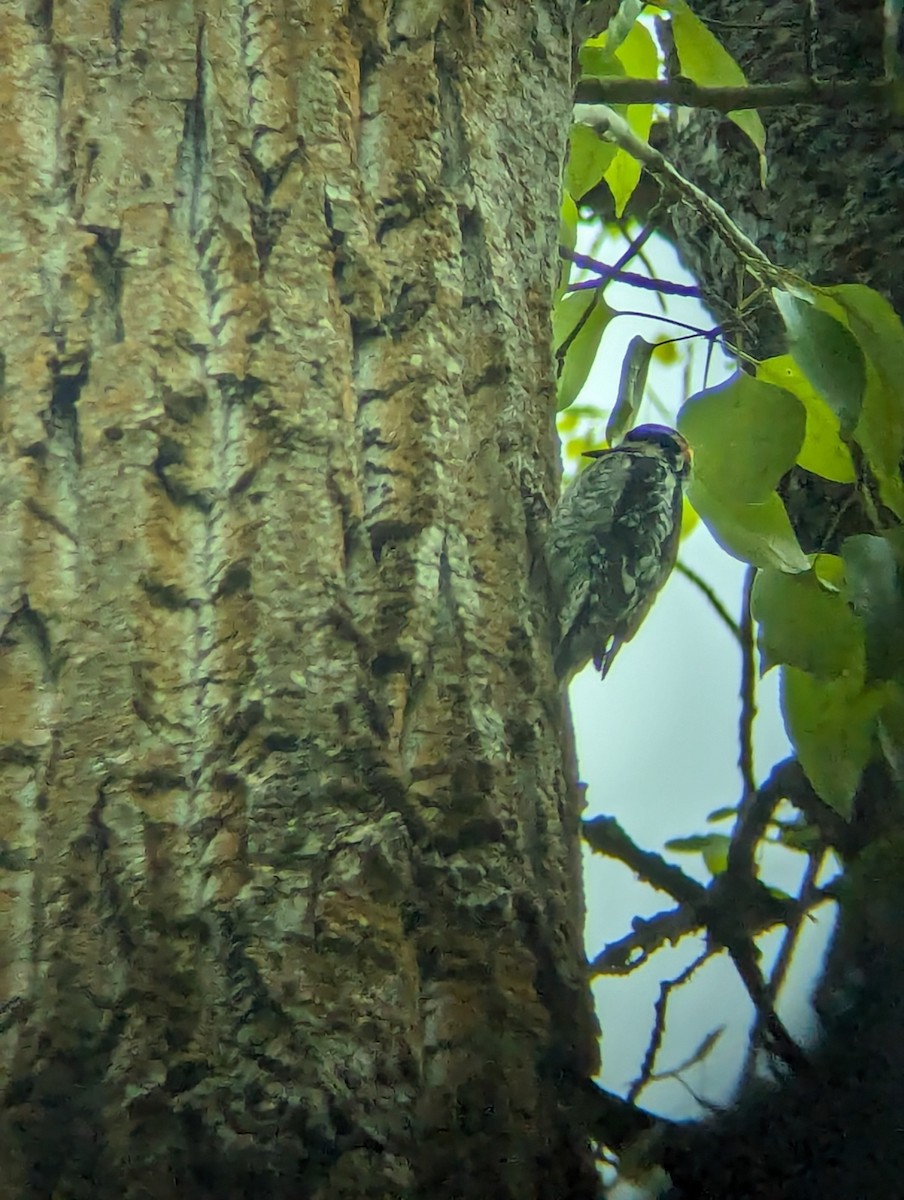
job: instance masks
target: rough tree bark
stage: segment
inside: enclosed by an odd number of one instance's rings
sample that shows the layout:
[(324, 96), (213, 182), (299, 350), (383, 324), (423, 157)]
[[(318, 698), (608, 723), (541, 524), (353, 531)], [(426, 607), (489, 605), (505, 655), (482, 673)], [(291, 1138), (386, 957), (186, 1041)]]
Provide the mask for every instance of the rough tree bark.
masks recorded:
[(9, 0), (0, 15), (3, 399), (0, 492), (0, 859), (4, 1198), (146, 1198), (581, 1197), (595, 1194), (595, 1173), (558, 1112), (546, 1057), (591, 1070), (596, 1049), (582, 953), (577, 813), (539, 599), (530, 583), (531, 512), (555, 491), (549, 327), (559, 181), (571, 87), (571, 0), (214, 2)]

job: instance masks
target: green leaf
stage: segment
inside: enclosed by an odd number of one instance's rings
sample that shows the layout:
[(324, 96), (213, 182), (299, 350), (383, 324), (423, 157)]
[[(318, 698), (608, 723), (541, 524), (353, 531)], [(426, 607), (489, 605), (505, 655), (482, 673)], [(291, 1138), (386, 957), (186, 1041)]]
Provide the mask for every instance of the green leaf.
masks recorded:
[[(603, 177), (612, 195), (616, 219), (624, 214), (625, 208), (640, 179), (642, 168), (635, 158), (626, 151), (619, 147)], [(632, 105), (632, 109), (642, 106)], [(628, 122), (633, 125), (635, 121)], [(646, 131), (649, 132), (649, 124)]]
[[(657, 78), (659, 66), (657, 48), (647, 28), (641, 24), (635, 22), (614, 53), (628, 77), (653, 79)], [(613, 196), (616, 218), (620, 218), (639, 181), (642, 169), (636, 159), (625, 151), (620, 149), (605, 172), (604, 178)], [(634, 133), (643, 141), (647, 140), (652, 126), (653, 106), (645, 104), (627, 105), (624, 113), (625, 119)]]
[(877, 715), (882, 705), (883, 697), (880, 688), (864, 689), (861, 676), (853, 672), (832, 680), (821, 680), (793, 667), (784, 667), (782, 674), (781, 704), (787, 732), (803, 768), (816, 792), (840, 815), (847, 817), (864, 768), (871, 755)]
[(805, 411), (799, 400), (788, 391), (759, 381), (744, 373), (736, 373), (727, 383), (690, 397), (681, 408), (678, 417), (678, 428), (688, 440), (694, 451), (694, 479), (704, 484), (711, 494), (733, 504), (765, 503), (781, 477), (795, 462), (803, 441), (806, 423)]
[(619, 440), (636, 422), (636, 418), (642, 402), (652, 354), (655, 346), (639, 336), (635, 336), (629, 343), (623, 362), (617, 398), (608, 422), (606, 433), (607, 441), (612, 444)]
[(904, 484), (900, 472), (900, 463), (904, 453), (904, 399), (901, 394), (904, 377), (904, 329), (900, 318), (888, 302), (876, 292), (863, 285), (843, 285), (824, 289), (824, 294), (837, 302), (847, 319), (851, 332), (867, 357), (867, 381), (861, 416), (854, 434), (878, 479), (882, 501), (904, 519)]
[(697, 512), (690, 503), (686, 495), (683, 499), (681, 530), (681, 541), (683, 542), (692, 532), (694, 528), (698, 525), (700, 518)]
[(578, 58), (582, 76), (601, 78), (616, 76), (622, 78), (625, 74), (624, 67), (616, 57), (614, 52), (617, 47), (609, 43), (608, 30), (588, 39), (580, 47)]
[(710, 835), (707, 841), (707, 845), (702, 849), (702, 853), (705, 865), (713, 876), (720, 874), (727, 868), (729, 850), (731, 843), (731, 839), (724, 835)]
[(825, 399), (838, 420), (842, 434), (851, 434), (860, 416), (866, 380), (866, 372), (863, 352), (851, 332), (840, 322), (813, 302), (777, 288), (773, 292), (774, 299), (786, 326), (791, 354), (813, 386)]
[(865, 630), (867, 676), (873, 680), (904, 678), (904, 590), (901, 585), (900, 550), (895, 548), (890, 536), (864, 535), (846, 537), (842, 545), (842, 554), (845, 566), (847, 597), (855, 613), (860, 617)]
[(896, 424), (902, 419), (898, 412), (899, 404), (897, 396), (883, 384), (871, 362), (867, 365), (867, 382), (862, 415), (853, 436), (862, 448), (879, 484), (879, 492), (882, 502), (895, 512), (904, 521), (904, 481), (896, 464), (900, 461), (903, 426)]
[[(868, 358), (874, 364), (883, 384), (900, 397), (900, 385), (904, 369), (904, 329), (901, 319), (889, 302), (877, 292), (867, 286), (858, 284), (847, 284), (819, 290), (838, 304), (847, 316), (852, 333)], [(899, 402), (898, 413), (904, 416), (904, 404)]]
[(568, 163), (566, 173), (566, 188), (577, 202), (600, 183), (616, 155), (618, 149), (614, 144), (602, 141), (596, 133), (587, 126), (580, 124), (572, 125), (569, 135)]
[(588, 376), (596, 355), (604, 329), (614, 314), (597, 290), (587, 289), (565, 295), (555, 306), (553, 316), (553, 332), (559, 359), (563, 358), (558, 383), (558, 409), (567, 408), (577, 397)]
[(582, 466), (586, 466), (586, 462), (582, 463), (581, 460), (587, 451), (598, 447), (598, 440), (590, 436), (583, 435), (569, 438), (564, 442), (562, 449), (563, 456), (567, 462), (575, 462), (580, 470)]
[(666, 849), (679, 853), (700, 853), (711, 874), (715, 876), (723, 872), (727, 866), (731, 839), (727, 835), (711, 833), (703, 835), (693, 835), (669, 840), (665, 844)]
[(815, 390), (791, 355), (783, 355), (764, 360), (757, 365), (757, 378), (766, 383), (783, 388), (796, 396), (804, 406), (806, 413), (806, 433), (797, 461), (803, 467), (827, 479), (839, 482), (855, 482), (856, 476), (848, 447), (840, 440), (840, 427), (838, 419), (822, 396)]
[(904, 690), (899, 684), (887, 684), (886, 688), (885, 703), (879, 718), (877, 731), (879, 744), (896, 780), (900, 783), (904, 783)]
[(773, 569), (758, 571), (752, 594), (752, 613), (758, 624), (758, 639), (763, 673), (776, 664), (788, 664), (823, 678), (837, 677), (845, 671), (862, 669), (864, 646), (863, 629), (841, 593), (823, 586), (814, 571), (792, 575)]
[[(672, 34), (682, 73), (700, 86), (712, 87), (727, 86), (734, 87), (745, 86), (747, 81), (743, 71), (718, 40), (690, 9), (684, 0), (658, 0), (657, 6), (672, 14)], [(763, 123), (754, 109), (732, 111), (726, 115), (750, 140), (758, 152), (760, 167), (760, 184), (765, 187), (766, 161), (765, 149), (766, 139)]]
[(809, 559), (802, 551), (792, 528), (783, 504), (774, 491), (763, 502), (756, 504), (740, 504), (712, 495), (701, 481), (692, 478), (687, 497), (718, 543), (732, 556), (758, 567), (775, 567), (782, 571), (799, 572), (809, 570)]

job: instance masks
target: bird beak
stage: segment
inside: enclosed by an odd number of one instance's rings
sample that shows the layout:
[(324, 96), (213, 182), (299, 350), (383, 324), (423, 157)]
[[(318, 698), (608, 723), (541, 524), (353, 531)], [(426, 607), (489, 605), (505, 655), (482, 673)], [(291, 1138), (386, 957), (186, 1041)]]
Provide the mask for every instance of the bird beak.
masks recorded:
[(612, 452), (613, 447), (609, 447), (582, 452), (582, 457), (586, 457), (594, 459), (599, 458)]

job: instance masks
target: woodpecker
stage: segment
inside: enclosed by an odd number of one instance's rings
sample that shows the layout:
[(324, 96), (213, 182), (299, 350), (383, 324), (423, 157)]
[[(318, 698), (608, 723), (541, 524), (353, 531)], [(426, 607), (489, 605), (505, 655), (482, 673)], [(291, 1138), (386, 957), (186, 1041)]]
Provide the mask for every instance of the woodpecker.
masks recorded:
[(586, 456), (594, 460), (568, 487), (552, 513), (546, 541), (546, 560), (557, 623), (555, 657), (558, 678), (568, 680), (591, 658), (604, 679), (620, 647), (634, 636), (675, 564), (680, 536), (683, 491), (690, 474), (691, 451), (683, 435), (665, 426), (649, 424), (633, 428), (615, 448), (588, 451)]

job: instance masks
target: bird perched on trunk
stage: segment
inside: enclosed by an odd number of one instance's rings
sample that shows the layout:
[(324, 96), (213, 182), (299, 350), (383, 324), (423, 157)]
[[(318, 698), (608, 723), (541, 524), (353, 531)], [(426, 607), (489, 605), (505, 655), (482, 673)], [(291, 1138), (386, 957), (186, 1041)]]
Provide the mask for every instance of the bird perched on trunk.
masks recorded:
[(676, 562), (681, 526), (683, 490), (690, 474), (691, 452), (683, 435), (665, 426), (648, 424), (635, 427), (616, 448), (586, 452), (594, 461), (567, 488), (553, 512), (547, 534), (546, 559), (557, 621), (556, 672), (561, 679), (570, 679), (591, 658), (604, 679), (620, 647), (634, 636)]

